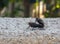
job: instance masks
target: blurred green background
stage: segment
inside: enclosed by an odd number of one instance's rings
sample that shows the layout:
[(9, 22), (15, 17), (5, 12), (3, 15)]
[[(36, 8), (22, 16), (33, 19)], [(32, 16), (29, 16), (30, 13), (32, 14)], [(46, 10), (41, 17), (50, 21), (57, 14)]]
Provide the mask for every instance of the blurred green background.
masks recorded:
[(0, 0), (0, 17), (33, 17), (46, 18), (53, 18), (60, 17), (60, 0)]

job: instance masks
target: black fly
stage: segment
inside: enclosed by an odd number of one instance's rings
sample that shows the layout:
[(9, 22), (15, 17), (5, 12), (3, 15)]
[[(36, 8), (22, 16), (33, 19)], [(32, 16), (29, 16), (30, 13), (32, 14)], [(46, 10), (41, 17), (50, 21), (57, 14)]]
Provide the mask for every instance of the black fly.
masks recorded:
[[(44, 23), (43, 20), (39, 18), (36, 18), (36, 21), (37, 23), (29, 22), (28, 24), (29, 24), (29, 26), (34, 28), (38, 27), (38, 28), (43, 28), (44, 27)], [(37, 24), (38, 23), (38, 24)]]

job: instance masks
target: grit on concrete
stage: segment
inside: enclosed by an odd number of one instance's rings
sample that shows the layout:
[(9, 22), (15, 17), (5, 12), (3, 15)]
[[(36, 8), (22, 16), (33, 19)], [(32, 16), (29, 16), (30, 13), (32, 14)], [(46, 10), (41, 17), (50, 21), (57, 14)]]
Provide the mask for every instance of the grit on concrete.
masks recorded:
[(60, 18), (46, 18), (42, 19), (44, 22), (45, 27), (44, 28), (45, 30), (42, 30), (43, 28), (40, 30), (41, 29), (36, 28), (35, 30), (32, 30), (31, 26), (29, 29), (28, 26), (29, 28), (28, 22), (35, 22), (35, 18), (0, 18), (0, 44), (60, 44)]

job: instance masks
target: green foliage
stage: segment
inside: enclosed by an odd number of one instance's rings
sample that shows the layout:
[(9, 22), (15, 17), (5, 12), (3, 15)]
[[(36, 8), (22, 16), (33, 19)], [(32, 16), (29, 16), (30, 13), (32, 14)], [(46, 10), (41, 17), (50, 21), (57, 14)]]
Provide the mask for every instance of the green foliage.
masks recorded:
[(9, 2), (22, 2), (22, 0), (9, 0)]
[(9, 2), (15, 2), (15, 0), (9, 0)]
[(0, 0), (0, 11), (6, 6), (8, 5), (8, 0)]
[[(60, 6), (60, 0), (54, 0), (56, 1), (56, 5), (51, 6), (53, 5), (50, 3), (49, 6), (50, 6), (48, 11), (50, 12), (46, 12), (45, 15), (44, 13), (45, 17), (58, 17), (58, 12), (56, 12), (56, 8), (58, 8), (59, 10)], [(0, 2), (1, 3), (1, 2), (2, 1), (3, 5), (1, 4), (0, 5), (0, 8), (7, 6), (9, 2), (10, 2), (14, 3), (12, 2), (18, 3), (22, 3), (24, 1), (22, 0), (5, 0), (0, 0)], [(14, 13), (15, 17), (22, 16), (19, 12), (20, 12), (24, 13), (24, 9), (23, 9), (19, 7), (21, 5), (17, 6), (16, 6), (14, 10)], [(37, 5), (38, 7), (38, 2), (40, 1), (36, 0), (36, 3), (33, 3), (34, 8), (35, 10)], [(7, 13), (6, 11), (5, 16), (9, 17), (10, 16), (8, 12)], [(49, 0), (42, 0), (45, 4), (46, 2), (47, 1)], [(52, 15), (51, 13), (52, 11)], [(23, 7), (23, 4), (22, 5)], [(55, 13), (56, 13), (56, 14), (55, 15)]]
[(8, 4), (8, 0), (0, 0), (0, 7), (3, 6), (7, 6)]
[(7, 6), (8, 4), (8, 0), (3, 0), (4, 5)]

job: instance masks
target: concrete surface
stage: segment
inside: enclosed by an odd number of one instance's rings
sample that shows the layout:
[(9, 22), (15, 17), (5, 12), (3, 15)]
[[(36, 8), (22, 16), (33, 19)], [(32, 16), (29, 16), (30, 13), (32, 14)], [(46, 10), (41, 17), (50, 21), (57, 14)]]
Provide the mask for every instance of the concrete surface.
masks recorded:
[[(37, 28), (34, 30), (32, 30), (31, 26), (29, 29), (28, 26), (29, 28), (28, 22), (35, 22), (35, 18), (0, 18), (0, 44), (60, 44), (60, 18), (46, 18), (42, 19), (44, 22), (45, 26), (44, 29), (46, 30), (41, 30)], [(27, 28), (28, 28), (28, 29), (27, 30)]]

